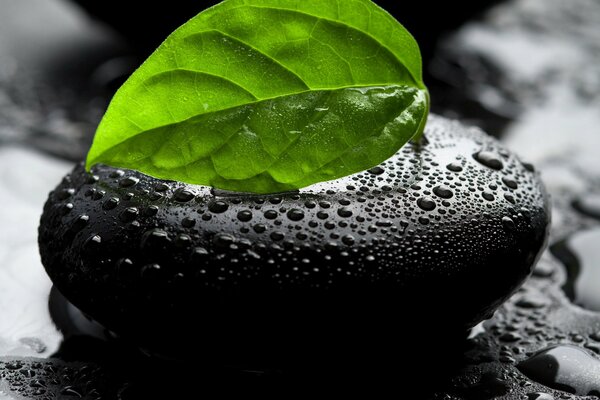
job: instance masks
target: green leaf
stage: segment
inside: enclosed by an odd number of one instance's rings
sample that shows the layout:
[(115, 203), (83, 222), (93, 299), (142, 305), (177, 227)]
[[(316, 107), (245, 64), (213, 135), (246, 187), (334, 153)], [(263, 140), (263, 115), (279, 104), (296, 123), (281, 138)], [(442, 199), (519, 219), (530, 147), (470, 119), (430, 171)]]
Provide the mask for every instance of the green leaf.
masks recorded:
[(159, 178), (213, 186), (221, 189), (262, 193), (290, 190), (351, 174), (372, 167), (393, 155), (403, 144), (422, 133), (429, 109), (429, 98), (422, 80), (419, 48), (411, 35), (391, 16), (369, 0), (227, 0), (201, 13), (174, 32), (129, 79), (116, 94), (99, 126), (87, 159), (87, 167), (100, 163), (137, 170)]

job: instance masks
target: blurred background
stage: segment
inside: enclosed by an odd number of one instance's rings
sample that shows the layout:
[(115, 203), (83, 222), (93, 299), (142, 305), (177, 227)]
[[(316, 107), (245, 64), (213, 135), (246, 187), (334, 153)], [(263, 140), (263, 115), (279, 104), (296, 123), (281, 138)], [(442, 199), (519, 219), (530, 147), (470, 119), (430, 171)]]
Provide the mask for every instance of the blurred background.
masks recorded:
[[(551, 399), (594, 393), (600, 396), (600, 374), (593, 376), (582, 386), (561, 381), (558, 371), (548, 380), (522, 376), (516, 365), (552, 342), (584, 348), (591, 360), (598, 360), (600, 329), (600, 202), (600, 0), (490, 0), (474, 2), (409, 2), (379, 2), (414, 34), (422, 49), (426, 83), (431, 91), (432, 111), (482, 128), (538, 168), (553, 201), (553, 223), (549, 246), (531, 280), (492, 320), (474, 330), (470, 353), (458, 368), (442, 372), (439, 387), (429, 388), (431, 398), (447, 399), (464, 398)], [(82, 0), (0, 0), (0, 378), (0, 399), (27, 398), (144, 398), (143, 374), (124, 371), (116, 360), (128, 351), (114, 346), (107, 350), (102, 330), (60, 308), (49, 311), (51, 285), (40, 264), (37, 246), (37, 226), (46, 195), (75, 164), (84, 159), (95, 129), (113, 93), (169, 32), (214, 2), (173, 1), (157, 6), (147, 4), (123, 7), (123, 2)], [(547, 315), (544, 323), (537, 327), (538, 333), (528, 332), (523, 316), (530, 311)], [(253, 385), (266, 374), (254, 371), (234, 378)], [(133, 369), (146, 372), (149, 367), (134, 355), (127, 359)], [(35, 382), (43, 370), (46, 377), (57, 375), (56, 384)], [(535, 300), (524, 307), (517, 303), (526, 295)], [(168, 368), (160, 363), (151, 366), (165, 373)]]

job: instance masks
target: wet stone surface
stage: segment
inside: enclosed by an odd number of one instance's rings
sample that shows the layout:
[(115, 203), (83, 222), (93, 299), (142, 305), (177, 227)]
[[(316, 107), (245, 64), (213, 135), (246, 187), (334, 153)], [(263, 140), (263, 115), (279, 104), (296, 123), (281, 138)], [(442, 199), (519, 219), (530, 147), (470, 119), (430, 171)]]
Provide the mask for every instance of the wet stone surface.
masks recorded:
[[(287, 375), (269, 369), (226, 369), (200, 370), (196, 363), (178, 363), (148, 357), (84, 318), (55, 294), (50, 297), (51, 318), (47, 310), (50, 283), (38, 261), (35, 228), (45, 197), (72, 165), (12, 145), (17, 144), (76, 161), (82, 157), (94, 126), (114, 86), (133, 63), (119, 56), (128, 54), (109, 33), (92, 32), (84, 17), (52, 1), (32, 0), (24, 8), (18, 0), (5, 0), (0, 18), (0, 206), (0, 311), (0, 399), (107, 398), (143, 398), (199, 395), (217, 389), (226, 394), (237, 389), (239, 393), (279, 394), (304, 390), (311, 395), (347, 391), (372, 394), (379, 388), (392, 389), (399, 395), (438, 400), (478, 399), (533, 400), (565, 399), (584, 400), (598, 398), (598, 374), (591, 374), (600, 359), (600, 314), (584, 296), (586, 280), (596, 279), (589, 274), (600, 262), (593, 249), (599, 223), (597, 189), (600, 185), (600, 169), (598, 165), (599, 87), (600, 6), (596, 0), (525, 0), (505, 2), (477, 23), (461, 28), (434, 57), (430, 71), (439, 81), (429, 80), (435, 111), (484, 127), (540, 170), (553, 200), (552, 252), (545, 253), (525, 285), (465, 341), (456, 341), (449, 364), (448, 349), (417, 348), (413, 343), (404, 343), (406, 348), (422, 352), (424, 361), (415, 376), (402, 376), (380, 365), (377, 376), (362, 374), (336, 376), (334, 372), (315, 376), (310, 367)], [(99, 192), (89, 193), (110, 213), (135, 193), (135, 183), (116, 199)], [(308, 204), (327, 218), (339, 208), (313, 201)], [(124, 213), (126, 220), (160, 212), (150, 208)], [(182, 226), (189, 230), (209, 217), (181, 219)], [(215, 202), (204, 215), (226, 212), (229, 206)], [(255, 232), (266, 232), (267, 224), (253, 219), (247, 222)], [(451, 172), (460, 172), (465, 165), (451, 161), (444, 167)], [(169, 189), (158, 186), (154, 192), (157, 202)], [(338, 240), (353, 246), (358, 239), (344, 235)], [(94, 57), (81, 69), (82, 51)], [(126, 277), (130, 263), (124, 259), (119, 268)], [(444, 195), (427, 195), (436, 201), (436, 213)], [(67, 216), (73, 208), (66, 201), (62, 211)], [(208, 250), (198, 247), (197, 256), (205, 256)], [(92, 235), (88, 244), (93, 247), (99, 241)], [(230, 244), (230, 237), (222, 236), (219, 241)], [(156, 271), (148, 267), (147, 276), (151, 278)], [(160, 231), (151, 237), (160, 243)], [(177, 241), (185, 246), (187, 239), (181, 236)], [(33, 18), (35, 8), (43, 20)], [(444, 326), (439, 326), (438, 335), (444, 335)], [(62, 50), (54, 43), (68, 43)], [(274, 220), (283, 218), (277, 209)], [(513, 225), (504, 221), (505, 230)]]
[(119, 398), (119, 387), (114, 387), (105, 371), (99, 367), (81, 363), (68, 363), (57, 360), (48, 360), (28, 358), (13, 359), (9, 358), (0, 358), (0, 399), (4, 398), (1, 393), (5, 391), (25, 399), (77, 399), (81, 398), (97, 400), (107, 398)]
[[(176, 337), (210, 344), (209, 348), (197, 347), (204, 358), (235, 359), (249, 363), (269, 363), (269, 356), (285, 354), (290, 361), (297, 352), (316, 358), (353, 347), (353, 358), (366, 351), (378, 355), (379, 362), (389, 362), (400, 340), (415, 340), (440, 324), (445, 326), (448, 337), (454, 337), (492, 314), (528, 274), (543, 245), (549, 217), (546, 196), (536, 173), (529, 171), (519, 159), (481, 131), (432, 115), (426, 129), (427, 145), (409, 145), (373, 170), (318, 184), (293, 192), (269, 195), (216, 192), (207, 187), (170, 182), (156, 201), (152, 192), (161, 181), (130, 170), (115, 175), (116, 169), (100, 165), (91, 169), (92, 179), (79, 165), (50, 195), (40, 222), (40, 250), (43, 263), (58, 289), (76, 306), (120, 335), (129, 335), (149, 350), (182, 352), (172, 347)], [(421, 327), (421, 333), (410, 335), (389, 316), (396, 315), (407, 324)], [(133, 195), (108, 212), (102, 199), (120, 197)], [(210, 328), (199, 332), (193, 329), (186, 315), (194, 315)], [(452, 159), (464, 166), (461, 172), (449, 172), (444, 166)], [(127, 279), (123, 275), (122, 260), (131, 262)], [(260, 357), (242, 355), (251, 348), (260, 349)], [(199, 221), (190, 228), (182, 227), (185, 218)], [(137, 181), (136, 187), (123, 190), (123, 182)], [(518, 180), (520, 187), (511, 188), (502, 181)], [(143, 211), (151, 207), (158, 210), (148, 218)], [(65, 203), (74, 205), (68, 215), (63, 213)], [(319, 327), (326, 335), (309, 337)], [(218, 201), (227, 205), (210, 212)], [(431, 325), (430, 314), (440, 313)], [(416, 307), (412, 299), (421, 299)], [(245, 327), (255, 324), (251, 332)]]

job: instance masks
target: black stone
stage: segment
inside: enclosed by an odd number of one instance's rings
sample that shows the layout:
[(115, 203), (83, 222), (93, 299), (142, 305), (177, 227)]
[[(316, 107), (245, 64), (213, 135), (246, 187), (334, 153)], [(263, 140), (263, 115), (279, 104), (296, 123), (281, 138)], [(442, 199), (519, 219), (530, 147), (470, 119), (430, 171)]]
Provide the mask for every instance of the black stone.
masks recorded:
[[(110, 199), (122, 191), (111, 167), (100, 165), (91, 168), (98, 181), (92, 182), (81, 164), (70, 173), (69, 187), (76, 189), (69, 199), (74, 209), (65, 216), (59, 210), (64, 201), (51, 195), (46, 203), (39, 230), (39, 244), (44, 266), (57, 288), (77, 307), (114, 332), (135, 342), (150, 352), (189, 358), (202, 353), (202, 359), (228, 363), (278, 363), (311, 358), (359, 359), (363, 355), (391, 357), (401, 351), (399, 337), (417, 339), (425, 332), (444, 326), (445, 337), (456, 337), (489, 315), (520, 286), (529, 273), (545, 241), (548, 222), (548, 202), (538, 175), (529, 173), (512, 153), (503, 158), (503, 170), (483, 168), (471, 156), (482, 146), (496, 152), (505, 151), (497, 141), (480, 132), (432, 115), (425, 131), (429, 142), (416, 152), (408, 145), (380, 166), (382, 174), (361, 173), (294, 192), (274, 195), (222, 194), (207, 187), (164, 181), (130, 170), (126, 174), (137, 179), (135, 196), (118, 204), (108, 214), (101, 203), (84, 196), (87, 189), (102, 188)], [(147, 194), (159, 185), (168, 185), (168, 191), (194, 193), (195, 201), (182, 202), (175, 196), (164, 196), (153, 217), (136, 216), (137, 230), (129, 229), (116, 217), (130, 209), (145, 210), (152, 201)], [(512, 205), (500, 195), (486, 201), (481, 193), (491, 184), (510, 176), (522, 176)], [(451, 186), (453, 196), (426, 212), (416, 200), (431, 197), (431, 187)], [(449, 147), (466, 160), (462, 171), (449, 172), (438, 154), (448, 157)], [(125, 284), (119, 275), (118, 260), (130, 259), (129, 281)], [(452, 186), (457, 175), (481, 187)], [(529, 209), (527, 220), (511, 216), (509, 209)], [(87, 240), (96, 234), (103, 239), (92, 248), (83, 248)], [(196, 220), (193, 236), (181, 222), (186, 219)], [(506, 230), (503, 218), (510, 214), (515, 225)], [(245, 222), (244, 211), (252, 210), (252, 223)], [(217, 214), (208, 210), (223, 201)], [(351, 189), (358, 182), (367, 192)], [(57, 186), (56, 193), (68, 188), (64, 183)], [(202, 257), (196, 255), (197, 248), (206, 249)], [(185, 246), (176, 238), (186, 235)], [(148, 265), (155, 266), (149, 279)], [(333, 209), (332, 204), (347, 204)], [(478, 224), (469, 223), (476, 216)]]

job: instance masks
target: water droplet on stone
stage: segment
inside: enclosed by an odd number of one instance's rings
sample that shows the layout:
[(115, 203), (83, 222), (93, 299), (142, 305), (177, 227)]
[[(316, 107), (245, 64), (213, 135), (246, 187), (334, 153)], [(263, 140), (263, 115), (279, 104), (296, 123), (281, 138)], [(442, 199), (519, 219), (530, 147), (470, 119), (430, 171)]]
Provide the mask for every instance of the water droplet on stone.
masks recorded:
[(215, 246), (223, 248), (228, 247), (232, 244), (235, 243), (235, 237), (229, 234), (224, 233), (220, 233), (213, 236), (213, 244), (214, 242)]
[(163, 230), (159, 229), (153, 229), (144, 233), (141, 243), (142, 248), (149, 250), (158, 250), (165, 246), (170, 240), (168, 233)]
[(73, 188), (69, 188), (67, 189), (63, 189), (57, 192), (56, 194), (56, 198), (59, 200), (65, 200), (74, 195), (75, 191)]
[(337, 213), (340, 217), (347, 218), (352, 216), (352, 210), (348, 207), (342, 207), (337, 210)]
[(343, 243), (348, 246), (350, 246), (354, 244), (355, 242), (355, 238), (351, 235), (346, 235), (342, 237), (342, 243)]
[(119, 186), (124, 188), (131, 187), (135, 185), (139, 182), (139, 179), (135, 177), (127, 177), (119, 181)]
[(80, 398), (84, 397), (83, 396), (81, 393), (72, 386), (65, 386), (61, 391), (61, 395), (66, 396)]
[(518, 334), (514, 332), (508, 332), (503, 334), (498, 338), (502, 341), (505, 342), (516, 342), (522, 339), (522, 337)]
[(435, 209), (436, 208), (436, 204), (434, 200), (430, 197), (426, 196), (422, 197), (417, 200), (417, 205), (423, 210), (427, 211), (431, 211)]
[(194, 255), (195, 256), (201, 258), (205, 257), (205, 256), (209, 255), (209, 254), (208, 250), (202, 247), (195, 247), (193, 251)]
[(446, 166), (447, 169), (453, 172), (461, 172), (463, 169), (462, 165), (458, 163), (454, 162), (452, 162)]
[(154, 188), (156, 192), (163, 192), (168, 190), (169, 188), (170, 187), (166, 184), (161, 182), (159, 183), (157, 183)]
[(126, 258), (125, 258), (118, 260), (116, 264), (117, 273), (120, 279), (126, 279), (124, 280), (130, 279), (133, 275), (133, 263), (130, 259)]
[(515, 204), (515, 200), (513, 196), (507, 193), (505, 193), (504, 196), (505, 199), (512, 204)]
[(187, 202), (193, 199), (195, 196), (192, 192), (186, 189), (179, 189), (175, 191), (174, 195), (174, 199), (179, 202)]
[(117, 197), (111, 197), (105, 201), (103, 205), (103, 209), (107, 211), (115, 208), (119, 205), (120, 201), (121, 200)]
[(489, 168), (496, 170), (500, 170), (504, 167), (500, 157), (493, 152), (485, 151), (481, 151), (473, 154), (473, 158), (481, 164)]
[(369, 173), (375, 175), (380, 175), (384, 173), (385, 172), (384, 169), (378, 166), (377, 166), (368, 170)]
[(102, 190), (94, 190), (94, 191), (92, 194), (92, 200), (96, 200), (97, 201), (103, 198), (106, 193), (106, 191)]
[(164, 197), (163, 194), (156, 192), (149, 194), (149, 196), (150, 200), (155, 201), (162, 199)]
[(28, 369), (23, 369), (19, 371), (24, 377), (28, 378), (32, 378), (36, 376), (36, 372), (34, 370)]
[(299, 221), (303, 219), (304, 217), (304, 213), (302, 210), (293, 208), (295, 209), (292, 209), (287, 212), (287, 216), (290, 220), (295, 221)]
[(134, 221), (137, 217), (139, 213), (138, 209), (135, 207), (128, 207), (120, 213), (119, 218), (124, 222), (129, 222)]
[(182, 226), (185, 228), (191, 228), (195, 225), (196, 221), (192, 218), (188, 217), (184, 217), (182, 221)]
[(508, 216), (504, 216), (502, 219), (502, 223), (505, 229), (510, 230), (508, 231), (513, 231), (516, 229), (516, 225), (514, 221), (509, 217)]
[(495, 197), (493, 193), (489, 191), (486, 190), (482, 192), (482, 197), (486, 200), (490, 201), (494, 201)]
[(275, 210), (268, 210), (264, 212), (264, 217), (267, 219), (272, 220), (277, 218), (278, 214)]
[(76, 232), (82, 229), (88, 224), (89, 220), (89, 216), (84, 214), (79, 216), (78, 216), (73, 223), (72, 227), (72, 231)]
[(72, 211), (74, 207), (75, 206), (71, 203), (67, 203), (62, 206), (61, 207), (61, 213), (62, 215), (66, 215)]
[(327, 213), (323, 211), (318, 211), (316, 215), (318, 216), (316, 217), (323, 220), (328, 218), (329, 217), (328, 213)]
[(22, 368), (24, 366), (18, 361), (8, 361), (4, 366), (6, 369), (11, 370), (18, 370)]
[(277, 231), (270, 233), (270, 238), (274, 241), (279, 241), (283, 240), (285, 236), (282, 232)]
[(506, 364), (512, 364), (516, 362), (515, 358), (510, 355), (502, 355), (499, 357), (499, 361)]
[(36, 379), (30, 382), (29, 386), (33, 388), (41, 388), (46, 386), (46, 382), (42, 380)]
[(508, 187), (512, 189), (517, 189), (518, 187), (518, 185), (516, 181), (512, 179), (505, 177), (503, 177), (502, 180), (504, 184)]
[(300, 240), (306, 240), (308, 237), (308, 235), (302, 232), (298, 232), (296, 235), (296, 238)]
[(237, 215), (238, 220), (242, 221), (243, 222), (247, 222), (251, 220), (253, 216), (252, 212), (249, 210), (242, 210), (238, 212)]
[(186, 247), (190, 245), (192, 241), (191, 237), (185, 234), (180, 234), (176, 237), (175, 242), (175, 244), (180, 247)]
[(210, 221), (212, 219), (212, 215), (208, 214), (203, 214), (201, 217), (202, 220), (205, 221)]
[(151, 205), (146, 208), (145, 208), (143, 212), (144, 216), (149, 217), (155, 216), (158, 212), (159, 211), (159, 207), (155, 205)]
[(448, 186), (444, 185), (441, 185), (434, 187), (433, 192), (436, 195), (444, 199), (448, 199), (452, 197), (453, 196), (453, 192), (452, 191)]
[(309, 200), (304, 203), (305, 207), (309, 209), (315, 208), (317, 204), (315, 201)]
[(327, 201), (322, 201), (318, 203), (321, 208), (327, 209), (331, 207), (331, 203)]
[(85, 245), (86, 248), (92, 248), (96, 247), (102, 243), (102, 239), (100, 235), (93, 235), (87, 239)]
[(208, 209), (213, 213), (217, 214), (222, 213), (228, 210), (229, 205), (225, 202), (220, 200), (214, 200), (216, 201), (211, 201), (208, 205)]

